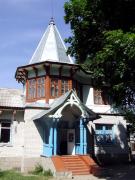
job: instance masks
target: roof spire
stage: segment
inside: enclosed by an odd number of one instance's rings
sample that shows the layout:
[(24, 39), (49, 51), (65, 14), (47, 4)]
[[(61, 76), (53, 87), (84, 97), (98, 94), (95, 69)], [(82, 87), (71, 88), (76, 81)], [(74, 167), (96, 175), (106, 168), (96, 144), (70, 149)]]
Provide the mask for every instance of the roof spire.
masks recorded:
[(53, 0), (51, 0), (51, 5), (52, 17), (50, 23), (50, 24), (54, 24), (54, 18), (53, 20), (54, 12), (54, 4)]
[(50, 24), (55, 25), (54, 20), (54, 18), (52, 16), (50, 21), (49, 24), (50, 26)]
[(66, 54), (67, 50), (66, 47), (56, 26), (52, 17), (49, 24), (49, 25), (46, 30), (37, 47), (31, 59), (29, 64), (37, 63), (47, 61), (55, 62), (66, 63), (73, 64), (73, 62), (70, 56)]

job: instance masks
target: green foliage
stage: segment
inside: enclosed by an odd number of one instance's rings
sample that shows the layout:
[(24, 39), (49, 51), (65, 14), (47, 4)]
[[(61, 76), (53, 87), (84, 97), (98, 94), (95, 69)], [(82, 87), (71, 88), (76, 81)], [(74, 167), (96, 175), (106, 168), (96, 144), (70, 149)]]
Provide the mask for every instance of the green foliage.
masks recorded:
[(44, 167), (39, 164), (38, 163), (35, 167), (34, 171), (31, 172), (32, 174), (37, 175), (49, 176), (53, 176), (52, 172), (50, 171), (52, 170), (46, 170), (46, 171), (42, 168)]
[(49, 177), (53, 176), (53, 175), (50, 169), (49, 170), (43, 171), (43, 175), (45, 176), (49, 176)]
[(131, 124), (133, 125), (131, 126), (130, 127), (130, 132), (134, 132), (135, 128), (135, 114), (130, 110), (126, 112), (125, 119)]
[(133, 0), (74, 0), (70, 0), (65, 3), (65, 22), (71, 24), (72, 36), (65, 40), (70, 44), (68, 51), (71, 55), (75, 57), (78, 63), (82, 64), (82, 67), (91, 72), (91, 77), (93, 78), (94, 86), (101, 89), (108, 89), (108, 93), (112, 96), (115, 106), (119, 106), (125, 111), (134, 111), (135, 103), (135, 24), (134, 20), (135, 16), (135, 1)]
[(64, 7), (65, 9), (65, 22), (70, 24), (73, 35), (67, 39), (65, 40), (71, 45), (68, 50), (68, 51), (71, 55), (75, 57), (78, 63), (84, 63), (88, 57), (93, 58), (93, 57), (97, 51), (101, 50), (104, 37), (103, 36), (103, 31), (110, 30), (119, 29), (123, 29), (124, 31), (128, 31), (132, 28), (133, 32), (134, 30), (135, 6), (135, 1), (133, 0), (79, 0), (68, 0), (70, 1), (66, 2)]
[(35, 175), (42, 174), (43, 174), (43, 167), (39, 164), (38, 163), (35, 167), (34, 172), (33, 170), (32, 174), (37, 174)]
[[(102, 87), (107, 86), (109, 87), (116, 104), (121, 105), (125, 108), (131, 108), (135, 103), (135, 50), (135, 34), (133, 33), (125, 33), (121, 30), (116, 30), (112, 31), (108, 31), (104, 33), (104, 44), (102, 49), (95, 54), (95, 56), (92, 61), (90, 60), (89, 59), (89, 64), (87, 65), (92, 72), (93, 74), (93, 78), (97, 79), (98, 86)], [(102, 77), (102, 81), (98, 81), (98, 79), (101, 79)]]
[(30, 175), (26, 176), (28, 175), (23, 176), (21, 173), (10, 170), (11, 171), (0, 171), (0, 180), (45, 180), (49, 179), (43, 176), (36, 176)]

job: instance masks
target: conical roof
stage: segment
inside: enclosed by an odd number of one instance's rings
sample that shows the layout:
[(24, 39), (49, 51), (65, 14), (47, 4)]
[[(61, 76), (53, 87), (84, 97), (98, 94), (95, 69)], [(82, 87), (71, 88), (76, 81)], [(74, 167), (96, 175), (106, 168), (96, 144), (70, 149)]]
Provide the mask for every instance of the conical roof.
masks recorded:
[(58, 30), (55, 24), (53, 19), (52, 18), (48, 26), (36, 49), (29, 63), (30, 64), (38, 63), (46, 61), (58, 62), (63, 63), (68, 63), (73, 64), (73, 62), (71, 58), (66, 52), (67, 50), (63, 40), (62, 39)]

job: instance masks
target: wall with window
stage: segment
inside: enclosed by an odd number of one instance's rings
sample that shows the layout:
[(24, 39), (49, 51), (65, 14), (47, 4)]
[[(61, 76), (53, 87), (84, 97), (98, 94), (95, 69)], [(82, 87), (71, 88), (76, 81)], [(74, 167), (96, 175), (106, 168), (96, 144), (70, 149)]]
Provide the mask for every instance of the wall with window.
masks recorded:
[(22, 154), (22, 148), (24, 144), (24, 138), (23, 134), (24, 126), (24, 112), (22, 111), (16, 112), (16, 115), (13, 115), (13, 110), (4, 110), (0, 116), (0, 156), (3, 157), (12, 157), (21, 156)]
[(126, 122), (122, 116), (116, 116), (110, 115), (112, 116), (106, 115), (101, 115), (101, 118), (97, 120), (94, 120), (95, 128), (94, 126), (95, 132), (95, 153), (98, 157), (99, 156), (105, 160), (107, 160), (110, 156), (110, 160), (111, 158), (118, 159), (123, 157), (123, 158), (127, 157), (128, 153), (127, 133), (126, 130)]
[(100, 92), (102, 91), (94, 90), (94, 88), (89, 85), (83, 85), (83, 94), (82, 92), (83, 96), (83, 103), (88, 107), (95, 112), (100, 113), (110, 113), (114, 112), (114, 111), (109, 103), (106, 102), (109, 102), (105, 100), (105, 96), (106, 96), (108, 95), (104, 95), (104, 102), (103, 99), (102, 94), (104, 94)]
[(114, 126), (113, 124), (96, 124), (95, 127), (95, 142), (98, 147), (98, 145), (101, 146), (101, 145), (104, 146), (113, 145), (115, 143)]

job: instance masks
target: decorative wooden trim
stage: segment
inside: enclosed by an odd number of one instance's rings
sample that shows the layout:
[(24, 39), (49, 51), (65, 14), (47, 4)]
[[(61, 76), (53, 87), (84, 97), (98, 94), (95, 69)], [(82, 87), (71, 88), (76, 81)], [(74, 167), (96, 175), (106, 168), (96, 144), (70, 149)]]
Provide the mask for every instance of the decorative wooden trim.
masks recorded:
[(61, 96), (62, 95), (61, 90), (62, 86), (61, 79), (58, 79), (58, 95)]
[(46, 76), (45, 87), (46, 99), (46, 103), (49, 103), (50, 93), (50, 66), (45, 66), (46, 72)]
[(2, 111), (7, 110), (14, 110), (12, 109), (17, 110), (24, 111), (24, 107), (17, 107), (5, 106), (0, 106), (0, 108)]
[(62, 73), (63, 66), (60, 66), (59, 69), (59, 76), (61, 79)]
[(28, 101), (28, 80), (27, 78), (26, 85), (26, 101)]
[[(42, 76), (37, 76), (37, 78), (47, 77), (45, 76), (47, 75), (40, 75)], [(35, 79), (35, 77), (29, 77), (28, 80)]]
[(69, 90), (73, 89), (73, 83), (71, 78), (68, 82)]

